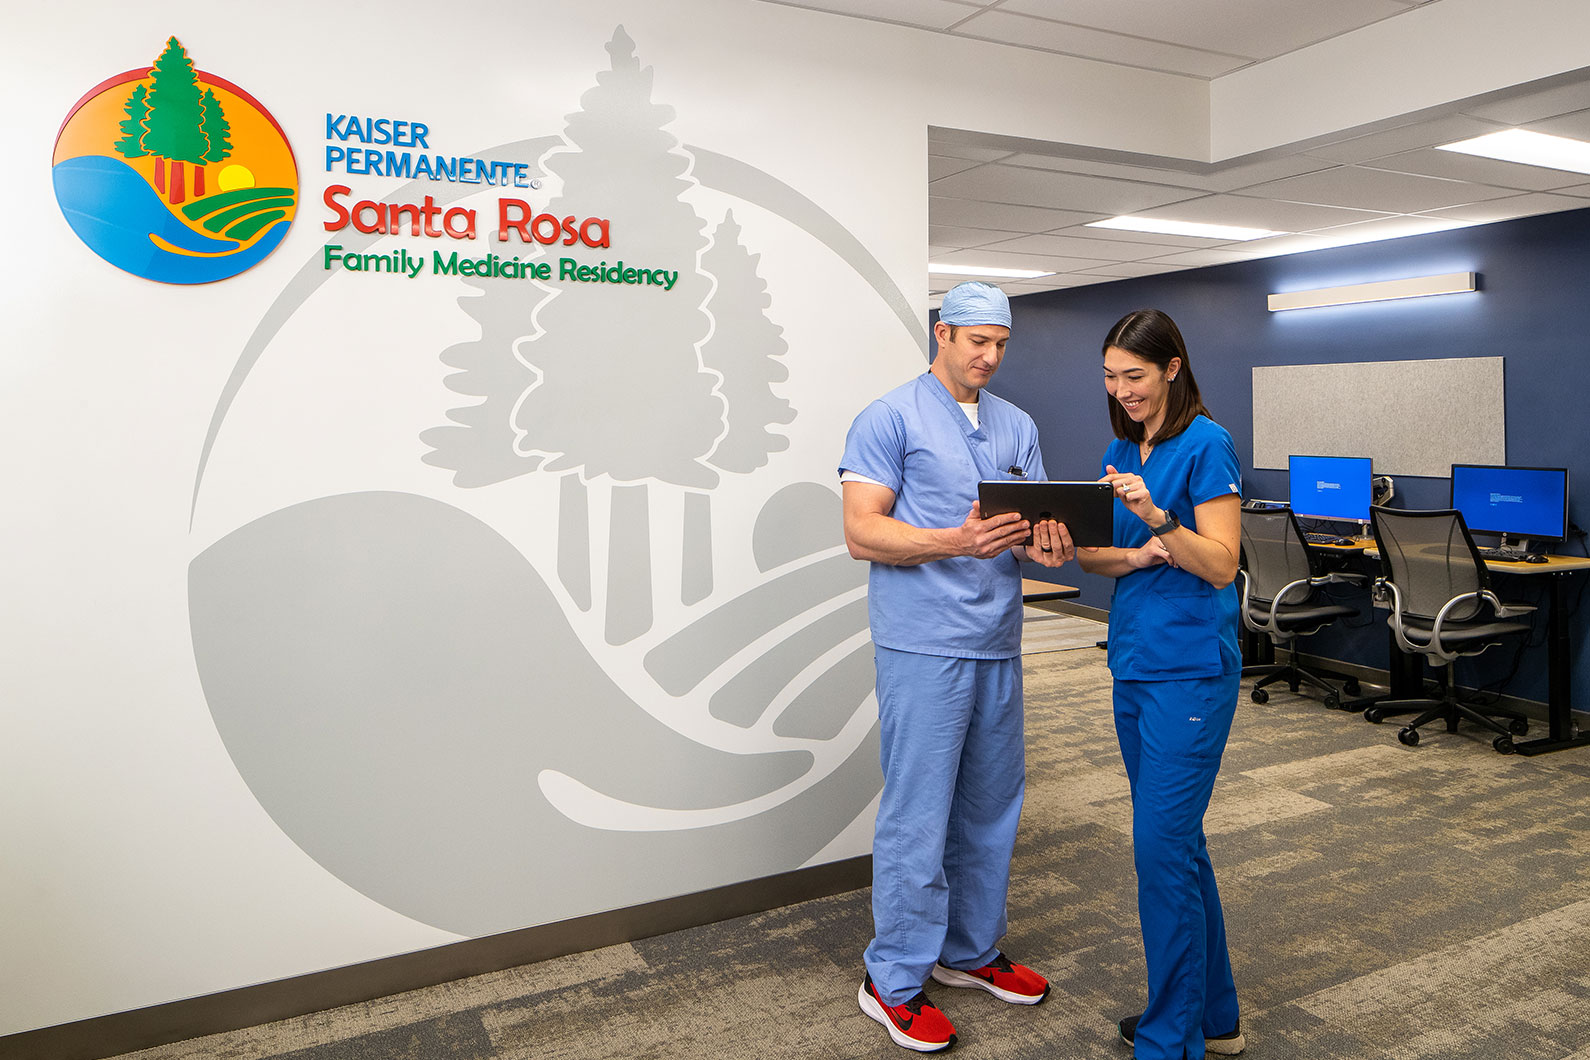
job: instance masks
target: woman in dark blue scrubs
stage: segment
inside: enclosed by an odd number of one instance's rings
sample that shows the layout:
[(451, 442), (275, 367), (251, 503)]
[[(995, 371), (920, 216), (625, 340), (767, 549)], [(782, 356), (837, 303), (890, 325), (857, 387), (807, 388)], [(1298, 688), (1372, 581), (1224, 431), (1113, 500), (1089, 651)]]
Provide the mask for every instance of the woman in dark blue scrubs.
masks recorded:
[(1102, 480), (1114, 485), (1117, 505), (1113, 547), (1077, 551), (1084, 570), (1115, 577), (1108, 642), (1117, 735), (1132, 791), (1134, 857), (1148, 981), (1148, 1003), (1141, 1015), (1122, 1020), (1118, 1029), (1140, 1060), (1198, 1060), (1207, 1051), (1233, 1056), (1245, 1047), (1216, 883), (1202, 826), (1238, 699), (1237, 594), (1234, 585), (1240, 543), (1240, 469), (1230, 435), (1210, 418), (1201, 400), (1181, 334), (1169, 316), (1157, 310), (1139, 310), (1124, 316), (1104, 341), (1104, 373), (1115, 440), (1105, 452)]

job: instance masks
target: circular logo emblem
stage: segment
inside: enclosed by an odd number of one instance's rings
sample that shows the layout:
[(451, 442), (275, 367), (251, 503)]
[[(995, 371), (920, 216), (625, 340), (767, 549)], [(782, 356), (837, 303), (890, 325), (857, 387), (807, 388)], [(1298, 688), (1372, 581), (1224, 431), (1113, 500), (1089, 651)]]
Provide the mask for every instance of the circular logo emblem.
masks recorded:
[(165, 283), (200, 284), (230, 278), (258, 264), (283, 240), (294, 216), (299, 186), (295, 159), (281, 126), (253, 97), (230, 82), (198, 69), (174, 36), (151, 67), (116, 75), (90, 90), (70, 111), (56, 139), (52, 181), (59, 206), (76, 235), (105, 261), (134, 275)]

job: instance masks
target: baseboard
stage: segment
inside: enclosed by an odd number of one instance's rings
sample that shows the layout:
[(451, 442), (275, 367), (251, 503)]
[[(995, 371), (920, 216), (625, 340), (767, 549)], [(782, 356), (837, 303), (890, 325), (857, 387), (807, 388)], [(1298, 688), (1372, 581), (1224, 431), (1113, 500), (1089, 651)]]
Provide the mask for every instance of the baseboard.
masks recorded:
[(871, 856), (867, 855), (716, 888), (712, 890), (232, 990), (0, 1037), (0, 1058), (7, 1060), (92, 1060), (298, 1016), (464, 978), (760, 912), (871, 885)]

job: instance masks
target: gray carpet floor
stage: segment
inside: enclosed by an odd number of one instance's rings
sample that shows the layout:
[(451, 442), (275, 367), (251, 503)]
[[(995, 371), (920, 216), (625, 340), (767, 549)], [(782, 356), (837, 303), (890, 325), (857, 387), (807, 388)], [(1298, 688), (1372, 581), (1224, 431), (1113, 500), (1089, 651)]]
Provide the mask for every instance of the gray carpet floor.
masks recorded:
[[(1251, 1058), (1590, 1060), (1590, 749), (1531, 758), (1499, 756), (1479, 735), (1431, 733), (1417, 749), (1398, 744), (1393, 723), (1377, 726), (1281, 690), (1262, 707), (1243, 698), (1206, 825), (1224, 899)], [(856, 1008), (861, 952), (870, 936), (869, 892), (864, 890), (269, 1025), (132, 1054), (140, 1060), (440, 1060), (890, 1058), (909, 1056)], [(955, 1057), (1009, 1060), (1063, 1057), (1126, 1060), (1130, 1051), (1113, 1037), (1114, 1020), (1140, 1010), (1144, 991), (1130, 846), (1128, 791), (1113, 737), (1104, 653), (1091, 646), (1103, 627), (1069, 622), (1080, 647), (1027, 654), (1029, 793), (1014, 865), (1007, 952), (1049, 975), (1055, 992), (1037, 1008), (1007, 1006), (980, 992), (927, 988), (961, 1031)]]

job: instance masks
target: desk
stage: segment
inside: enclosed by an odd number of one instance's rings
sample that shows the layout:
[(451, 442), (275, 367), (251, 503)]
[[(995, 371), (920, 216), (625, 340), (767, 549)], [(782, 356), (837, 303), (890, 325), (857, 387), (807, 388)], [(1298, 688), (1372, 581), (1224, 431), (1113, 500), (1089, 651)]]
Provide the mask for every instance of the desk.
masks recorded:
[[(1582, 557), (1551, 555), (1544, 564), (1486, 559), (1487, 569), (1500, 574), (1548, 577), (1547, 647), (1548, 651), (1548, 737), (1514, 742), (1514, 752), (1527, 756), (1590, 744), (1590, 733), (1578, 734), (1573, 718), (1572, 667), (1572, 653), (1569, 641), (1569, 616), (1565, 612), (1562, 587), (1569, 576), (1576, 572), (1590, 570), (1590, 559)], [(1368, 547), (1364, 555), (1378, 559), (1378, 552)]]
[(1572, 572), (1590, 570), (1590, 558), (1551, 555), (1544, 564), (1486, 559), (1487, 568), (1498, 573), (1548, 576), (1548, 711), (1549, 733), (1547, 737), (1513, 743), (1517, 754), (1532, 755), (1590, 744), (1590, 733), (1578, 734), (1572, 717), (1573, 697), (1571, 685), (1572, 653), (1569, 641), (1569, 617), (1565, 612), (1562, 587)]
[(1080, 594), (1080, 588), (1029, 578), (1022, 578), (1022, 598), (1024, 603), (1029, 603), (1077, 598)]

